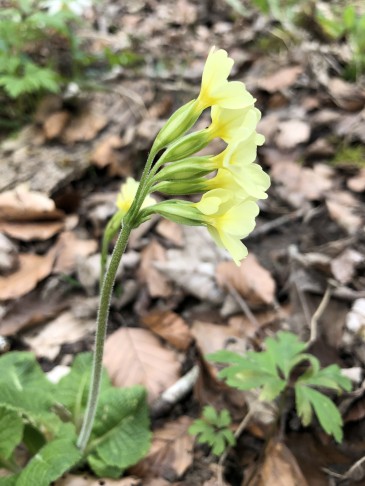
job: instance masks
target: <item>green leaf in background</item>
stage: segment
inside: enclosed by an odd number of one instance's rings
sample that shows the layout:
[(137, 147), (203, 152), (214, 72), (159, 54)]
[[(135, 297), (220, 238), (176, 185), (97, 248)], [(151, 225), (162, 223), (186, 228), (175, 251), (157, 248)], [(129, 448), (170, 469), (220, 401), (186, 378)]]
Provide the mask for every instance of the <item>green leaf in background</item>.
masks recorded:
[[(101, 394), (91, 440), (87, 449), (88, 455), (87, 460), (96, 473), (108, 469), (112, 472), (121, 471), (139, 461), (149, 450), (151, 437), (145, 388), (138, 386), (123, 389), (111, 388)], [(102, 465), (108, 466), (103, 470)]]
[(271, 368), (279, 368), (284, 375), (285, 379), (288, 379), (293, 365), (298, 363), (298, 357), (306, 348), (306, 343), (300, 341), (298, 337), (294, 334), (289, 332), (279, 331), (274, 338), (268, 337), (265, 341), (266, 353), (271, 357)]
[(81, 452), (76, 446), (76, 437), (73, 426), (68, 424), (63, 427), (62, 436), (45, 445), (29, 462), (20, 474), (16, 482), (16, 486), (49, 486), (51, 482), (59, 478), (65, 472), (78, 463), (81, 458)]
[[(54, 395), (55, 399), (69, 410), (77, 429), (81, 426), (83, 416), (87, 401), (89, 390), (90, 378), (92, 363), (92, 353), (81, 353), (74, 359), (70, 373), (63, 377), (58, 384)], [(101, 393), (110, 388), (111, 384), (109, 379), (105, 371), (103, 371), (101, 386)]]
[(304, 425), (308, 425), (310, 423), (312, 416), (312, 408), (317, 417), (321, 426), (329, 435), (333, 435), (337, 442), (341, 442), (343, 437), (342, 424), (343, 426), (342, 418), (338, 409), (334, 403), (325, 395), (307, 386), (297, 384), (295, 387), (296, 403), (296, 407), (298, 415), (301, 419)]
[(14, 410), (8, 409), (5, 405), (0, 405), (0, 465), (1, 463), (1, 459), (9, 459), (13, 452), (15, 448), (21, 441), (23, 433), (23, 423), (19, 413)]
[(327, 388), (337, 390), (335, 391), (341, 392), (342, 390), (349, 391), (351, 390), (351, 381), (346, 377), (341, 374), (341, 370), (338, 365), (334, 364), (319, 370), (312, 374), (310, 370), (299, 378), (297, 382), (299, 384), (303, 384), (309, 386), (314, 386)]
[(56, 432), (60, 424), (60, 419), (50, 411), (54, 402), (54, 385), (49, 382), (43, 372), (32, 353), (22, 352), (12, 352), (0, 357), (0, 404), (26, 415), (29, 420), (34, 423), (45, 426), (48, 431)]
[(3, 477), (0, 477), (0, 486), (16, 486), (18, 477), (19, 477), (19, 474), (15, 474), (17, 475), (11, 475)]

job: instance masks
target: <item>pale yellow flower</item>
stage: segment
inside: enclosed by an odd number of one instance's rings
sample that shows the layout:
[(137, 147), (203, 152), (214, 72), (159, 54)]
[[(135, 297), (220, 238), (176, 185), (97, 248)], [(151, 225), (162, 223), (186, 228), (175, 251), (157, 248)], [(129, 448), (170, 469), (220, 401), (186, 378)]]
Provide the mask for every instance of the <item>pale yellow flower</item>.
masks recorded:
[(201, 89), (196, 103), (201, 111), (209, 106), (218, 105), (223, 108), (234, 109), (242, 108), (253, 105), (255, 100), (252, 96), (246, 89), (244, 83), (237, 81), (226, 81), (234, 63), (233, 59), (229, 58), (227, 52), (222, 49), (216, 50), (214, 46), (210, 51), (205, 64), (202, 77)]
[(238, 109), (234, 110), (221, 108), (218, 106), (212, 106), (211, 115), (212, 120), (211, 125), (206, 129), (211, 139), (218, 137), (222, 139), (227, 143), (231, 143), (249, 137), (256, 128), (257, 124), (261, 117), (260, 111), (254, 107), (250, 107), (242, 109)]
[[(123, 215), (127, 213), (132, 204), (134, 200), (139, 186), (139, 182), (137, 182), (133, 177), (128, 177), (125, 183), (122, 184), (120, 190), (119, 195), (118, 193), (116, 204), (119, 210)], [(154, 204), (155, 204), (155, 200), (152, 196), (147, 196), (142, 204), (141, 209), (145, 208)]]
[(259, 212), (258, 204), (251, 200), (237, 200), (231, 192), (223, 189), (214, 189), (204, 194), (200, 202), (193, 205), (202, 213), (204, 222), (217, 245), (225, 248), (230, 254), (237, 265), (239, 265), (240, 261), (247, 256), (248, 250), (240, 240), (246, 236), (255, 228), (255, 219)]

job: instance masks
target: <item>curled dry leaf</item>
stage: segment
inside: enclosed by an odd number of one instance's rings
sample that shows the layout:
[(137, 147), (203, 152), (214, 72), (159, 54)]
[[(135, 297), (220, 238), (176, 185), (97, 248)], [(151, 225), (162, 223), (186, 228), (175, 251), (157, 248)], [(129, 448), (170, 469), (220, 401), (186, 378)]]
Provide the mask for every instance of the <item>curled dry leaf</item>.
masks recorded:
[(144, 385), (148, 390), (149, 401), (153, 401), (167, 388), (177, 381), (179, 377), (180, 365), (174, 352), (163, 347), (160, 342), (150, 331), (134, 328), (123, 328), (115, 332), (108, 337), (105, 347), (104, 364), (115, 386), (123, 387), (138, 384)]
[(72, 271), (76, 266), (79, 259), (85, 258), (97, 250), (97, 242), (94, 240), (86, 240), (78, 239), (74, 232), (68, 231), (61, 234), (55, 246), (56, 258), (53, 273), (67, 273)]
[(326, 198), (326, 205), (332, 219), (337, 222), (338, 225), (346, 230), (351, 235), (356, 233), (360, 228), (363, 223), (361, 216), (356, 213), (359, 206), (358, 202), (350, 192), (340, 191), (335, 191), (328, 194)]
[(67, 144), (72, 144), (76, 142), (80, 142), (93, 140), (96, 136), (108, 123), (108, 119), (100, 112), (90, 106), (77, 116), (73, 118), (63, 131), (61, 140)]
[(186, 350), (192, 342), (192, 335), (186, 322), (176, 313), (169, 311), (163, 311), (155, 310), (142, 317), (142, 321), (145, 326), (168, 342), (178, 350)]
[(181, 478), (193, 461), (193, 448), (194, 440), (193, 436), (188, 433), (188, 429), (192, 423), (192, 419), (182, 415), (177, 421), (167, 423), (163, 428), (154, 431), (153, 436), (151, 449), (147, 456), (135, 466), (132, 468), (132, 472), (140, 477), (147, 478), (151, 476), (170, 480), (175, 480)]
[(256, 306), (272, 304), (274, 300), (276, 287), (275, 282), (268, 270), (261, 266), (253, 253), (250, 253), (241, 263), (238, 268), (233, 262), (223, 262), (218, 265), (216, 273), (216, 277), (218, 282), (222, 287), (226, 287), (228, 290), (233, 287), (246, 301), (248, 305)]
[(194, 321), (191, 331), (200, 349), (204, 355), (215, 352), (219, 350), (227, 348), (227, 345), (233, 342), (238, 342), (242, 352), (244, 352), (246, 348), (246, 344), (242, 337), (242, 333), (238, 327), (219, 325), (198, 321)]
[(309, 140), (311, 131), (309, 123), (299, 120), (291, 119), (293, 120), (284, 121), (279, 124), (278, 129), (278, 133), (275, 139), (278, 147), (285, 150), (289, 150), (294, 148), (298, 145), (306, 142)]
[(152, 240), (146, 248), (142, 252), (139, 273), (140, 279), (147, 284), (148, 289), (150, 296), (154, 298), (159, 297), (166, 297), (170, 296), (172, 292), (172, 288), (167, 278), (162, 273), (158, 271), (155, 265), (156, 261), (162, 262), (166, 261), (166, 251), (156, 240)]
[(11, 221), (26, 221), (43, 220), (58, 219), (62, 217), (63, 213), (57, 209), (53, 200), (41, 192), (29, 190), (26, 184), (22, 184), (11, 190), (3, 192), (0, 196), (0, 220)]
[(309, 486), (303, 475), (294, 456), (284, 443), (272, 440), (266, 449), (264, 461), (260, 468), (258, 469), (256, 477), (251, 480), (249, 485), (256, 486)]
[(285, 67), (276, 71), (275, 73), (268, 76), (264, 76), (259, 79), (257, 83), (258, 87), (270, 93), (272, 93), (286, 89), (292, 86), (296, 81), (298, 77), (303, 71), (303, 67), (298, 65), (294, 66)]
[(64, 227), (64, 221), (30, 222), (24, 222), (20, 223), (0, 221), (0, 230), (9, 236), (15, 239), (23, 241), (44, 240), (49, 239), (61, 231)]
[(115, 149), (122, 147), (123, 143), (122, 139), (117, 135), (113, 134), (109, 134), (100, 141), (96, 146), (91, 156), (91, 162), (95, 165), (100, 168), (106, 167), (107, 165), (114, 164), (118, 164), (119, 159)]
[(52, 270), (56, 254), (55, 247), (53, 247), (46, 255), (26, 254), (19, 254), (19, 266), (16, 271), (4, 277), (0, 276), (0, 300), (14, 299), (22, 296), (33, 290), (37, 283), (42, 280), (50, 274)]
[(54, 320), (48, 323), (40, 329), (35, 331), (30, 334), (23, 336), (23, 340), (37, 356), (54, 360), (59, 353), (60, 349), (63, 344), (73, 343), (85, 338), (85, 336), (95, 330), (95, 319), (84, 320), (76, 318), (71, 312), (65, 312)]
[(347, 248), (338, 256), (331, 261), (331, 268), (333, 275), (337, 280), (343, 284), (349, 283), (354, 275), (356, 270), (357, 265), (363, 261), (363, 255), (355, 250), (350, 248)]
[(49, 115), (47, 119), (43, 122), (43, 128), (45, 135), (48, 140), (54, 139), (60, 136), (70, 118), (70, 112), (66, 111), (59, 111)]
[(358, 85), (347, 82), (342, 79), (338, 78), (332, 78), (329, 80), (328, 87), (329, 93), (332, 97), (334, 101), (339, 107), (351, 112), (360, 110), (364, 107), (365, 103), (365, 90)]
[(182, 247), (184, 243), (184, 238), (182, 229), (181, 225), (173, 222), (166, 219), (161, 219), (156, 228), (157, 233), (165, 238), (178, 247)]

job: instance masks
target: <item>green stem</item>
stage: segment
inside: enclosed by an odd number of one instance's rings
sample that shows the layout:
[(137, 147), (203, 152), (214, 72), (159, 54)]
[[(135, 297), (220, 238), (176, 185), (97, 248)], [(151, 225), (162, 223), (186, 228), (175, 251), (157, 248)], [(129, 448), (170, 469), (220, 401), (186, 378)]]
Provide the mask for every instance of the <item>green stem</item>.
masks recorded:
[(97, 318), (97, 326), (95, 340), (95, 347), (93, 359), (93, 363), (88, 401), (82, 427), (77, 441), (77, 445), (83, 452), (85, 449), (93, 427), (97, 406), (100, 388), (102, 373), (102, 366), (104, 347), (110, 304), (116, 275), (120, 261), (125, 250), (132, 227), (130, 224), (124, 224), (119, 234), (103, 283), (101, 291), (99, 308)]

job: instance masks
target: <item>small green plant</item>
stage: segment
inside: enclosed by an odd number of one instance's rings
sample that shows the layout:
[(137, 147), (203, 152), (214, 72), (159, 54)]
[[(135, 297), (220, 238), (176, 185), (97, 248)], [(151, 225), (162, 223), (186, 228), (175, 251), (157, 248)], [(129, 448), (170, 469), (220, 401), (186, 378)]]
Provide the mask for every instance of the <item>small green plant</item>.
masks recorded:
[[(282, 401), (290, 390), (294, 390), (296, 411), (305, 427), (311, 423), (314, 413), (325, 432), (333, 436), (337, 442), (341, 442), (343, 437), (341, 414), (333, 401), (315, 388), (325, 388), (339, 393), (343, 390), (349, 391), (351, 387), (351, 381), (342, 375), (339, 367), (334, 364), (321, 369), (318, 359), (311, 354), (305, 352), (307, 344), (299, 340), (297, 336), (289, 332), (279, 331), (275, 338), (267, 338), (264, 343), (266, 350), (260, 352), (248, 351), (244, 357), (234, 352), (222, 350), (207, 356), (210, 360), (229, 365), (219, 372), (219, 376), (225, 379), (228, 385), (242, 390), (261, 389), (259, 400), (271, 402), (278, 398)], [(306, 365), (303, 372), (297, 376), (293, 373), (299, 364)]]
[(236, 441), (233, 433), (229, 427), (231, 424), (231, 417), (228, 410), (224, 409), (220, 412), (217, 412), (213, 406), (204, 406), (202, 419), (196, 419), (189, 429), (189, 433), (197, 436), (197, 442), (204, 444), (209, 444), (214, 455), (221, 455), (228, 446), (234, 446)]
[[(149, 421), (145, 390), (139, 386), (121, 389), (112, 387), (111, 382), (104, 371), (102, 376), (100, 401), (91, 438), (86, 450), (82, 452), (76, 446), (76, 438), (81, 426), (89, 391), (90, 373), (92, 358), (90, 353), (79, 354), (75, 359), (70, 372), (56, 385), (49, 382), (31, 353), (21, 352), (13, 352), (0, 357), (0, 467), (8, 470), (12, 474), (0, 479), (0, 486), (28, 486), (33, 483), (39, 486), (47, 486), (70, 468), (86, 464), (99, 476), (118, 478), (124, 469), (136, 463), (148, 450), (150, 443)], [(17, 449), (20, 445), (27, 450), (29, 458), (27, 465), (22, 470), (17, 454)]]

